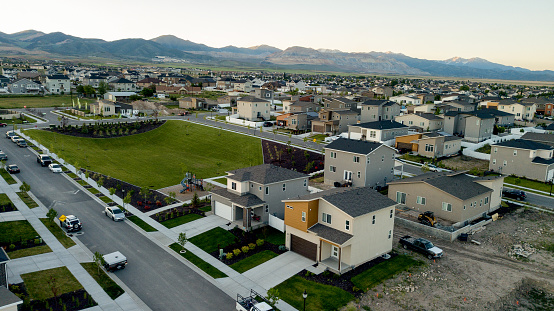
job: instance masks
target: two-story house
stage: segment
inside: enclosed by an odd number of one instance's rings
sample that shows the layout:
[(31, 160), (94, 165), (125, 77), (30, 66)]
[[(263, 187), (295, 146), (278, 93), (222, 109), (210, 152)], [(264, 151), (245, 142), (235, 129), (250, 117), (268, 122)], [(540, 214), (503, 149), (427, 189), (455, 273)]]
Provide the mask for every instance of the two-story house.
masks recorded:
[(265, 164), (256, 166), (229, 171), (227, 176), (227, 188), (211, 191), (212, 201), (212, 209), (215, 214), (234, 223), (244, 230), (249, 231), (267, 225), (269, 221), (269, 214), (284, 220), (284, 206), (281, 201), (290, 198), (309, 194), (308, 187), (308, 175), (269, 164)]
[(324, 183), (331, 185), (351, 185), (355, 187), (381, 187), (385, 186), (387, 182), (392, 180), (394, 176), (394, 161), (395, 149), (382, 143), (367, 141), (340, 138), (328, 144), (325, 148), (325, 162)]
[(324, 108), (333, 109), (354, 109), (357, 107), (357, 103), (355, 101), (342, 97), (328, 97), (330, 98), (325, 98), (323, 105)]
[(62, 94), (69, 93), (70, 91), (70, 80), (68, 76), (60, 74), (54, 74), (56, 75), (51, 75), (46, 77), (45, 86), (46, 84), (46, 91), (52, 94)]
[(304, 132), (310, 130), (312, 125), (312, 121), (318, 116), (315, 112), (301, 112), (299, 113), (287, 113), (277, 116), (277, 125), (294, 131), (295, 133), (300, 132)]
[(535, 103), (536, 105), (536, 113), (539, 114), (546, 116), (550, 116), (554, 115), (554, 100), (542, 97), (539, 98), (525, 98), (521, 99), (522, 104), (523, 103)]
[(398, 95), (400, 96), (396, 96), (390, 97), (390, 101), (393, 101), (399, 104), (414, 105), (421, 105), (422, 103), (420, 98), (415, 96), (403, 95)]
[(355, 139), (379, 142), (391, 145), (394, 141), (395, 137), (409, 134), (408, 133), (408, 126), (402, 124), (391, 120), (383, 121), (376, 121), (364, 123), (349, 125), (348, 130), (348, 139)]
[(488, 139), (492, 136), (495, 123), (495, 115), (479, 110), (471, 112), (461, 112), (451, 111), (446, 113), (444, 117), (444, 132), (454, 135), (463, 136), (465, 140), (472, 142), (480, 142)]
[(41, 93), (42, 89), (42, 87), (41, 83), (24, 78), (23, 79), (19, 79), (14, 81), (10, 83), (8, 83), (8, 90), (13, 94), (36, 94)]
[(245, 92), (247, 93), (251, 92), (252, 88), (252, 84), (250, 81), (246, 80), (238, 80), (233, 83), (233, 86), (234, 90), (241, 92)]
[(489, 165), (489, 169), (502, 174), (510, 175), (512, 174), (543, 182), (554, 181), (554, 147), (545, 144), (530, 140), (520, 139), (516, 139), (495, 144), (491, 146), (491, 155)]
[(501, 101), (498, 105), (498, 110), (509, 113), (514, 114), (516, 120), (521, 120), (532, 121), (535, 115), (536, 111), (536, 104), (532, 102), (525, 102), (505, 101)]
[(252, 96), (247, 96), (241, 98), (237, 100), (237, 106), (236, 108), (240, 118), (250, 121), (261, 121), (270, 119), (270, 109), (271, 109), (269, 101)]
[(421, 132), (426, 131), (438, 131), (442, 130), (444, 126), (443, 122), (444, 122), (443, 118), (437, 115), (430, 113), (415, 113), (395, 117), (394, 120), (411, 128)]
[(362, 264), (391, 251), (393, 240), (395, 202), (374, 190), (366, 187), (356, 188), (337, 188), (284, 200), (285, 209), (286, 247), (293, 251), (317, 262), (322, 266), (335, 273), (344, 273)]
[(111, 116), (116, 114), (116, 103), (111, 101), (105, 100), (100, 100), (96, 102), (89, 104), (89, 107), (90, 113), (97, 115), (106, 116)]
[(395, 142), (395, 149), (402, 150), (409, 152), (417, 152), (418, 155), (430, 158), (437, 158), (454, 155), (460, 153), (462, 138), (457, 136), (446, 136), (442, 135), (437, 132), (427, 132), (423, 133), (411, 134), (396, 137)]
[(132, 81), (124, 78), (119, 78), (109, 82), (109, 86), (115, 91), (122, 92), (134, 92), (138, 90), (137, 86), (136, 86), (135, 82)]
[(360, 122), (369, 122), (385, 120), (394, 120), (395, 117), (400, 115), (400, 110), (401, 108), (399, 104), (395, 102), (387, 100), (368, 100), (361, 103)]
[(359, 121), (359, 114), (355, 110), (345, 109), (339, 109), (323, 108), (318, 113), (318, 117), (312, 121), (312, 132), (328, 134), (334, 135), (340, 133), (344, 132), (348, 130), (348, 125), (355, 124)]
[(432, 172), (413, 177), (389, 182), (388, 197), (396, 202), (419, 212), (432, 211), (438, 217), (452, 222), (454, 226), (467, 223), (499, 208), (501, 203), (501, 197), (503, 177), (488, 176), (484, 178), (477, 178), (471, 177), (462, 172)]
[(317, 112), (319, 111), (321, 107), (319, 104), (307, 101), (302, 101), (298, 100), (296, 101), (283, 101), (283, 111), (286, 113), (310, 112)]

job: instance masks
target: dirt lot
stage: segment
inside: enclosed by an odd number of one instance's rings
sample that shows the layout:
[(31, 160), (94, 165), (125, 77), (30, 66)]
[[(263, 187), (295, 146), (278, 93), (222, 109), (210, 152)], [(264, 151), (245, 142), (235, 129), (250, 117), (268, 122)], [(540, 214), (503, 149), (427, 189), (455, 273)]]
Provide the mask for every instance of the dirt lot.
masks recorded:
[(461, 155), (463, 156), (457, 156), (442, 160), (440, 161), (448, 168), (456, 170), (471, 170), (472, 168), (476, 168), (480, 170), (484, 171), (488, 170), (489, 166), (489, 161), (477, 159)]
[[(343, 310), (534, 310), (554, 310), (554, 215), (531, 210), (519, 209), (488, 225), (486, 229), (473, 235), (471, 239), (481, 242), (481, 245), (456, 241), (451, 243), (428, 238), (444, 250), (445, 256), (439, 260), (431, 261), (413, 252), (408, 252), (428, 264), (413, 274), (404, 273), (371, 290), (357, 302), (349, 305)], [(523, 245), (527, 250), (536, 250), (528, 259), (516, 258), (510, 255), (510, 251), (515, 244)], [(421, 235), (397, 226), (394, 235), (396, 240), (406, 234), (417, 236)], [(397, 252), (404, 253), (403, 249), (398, 248)]]

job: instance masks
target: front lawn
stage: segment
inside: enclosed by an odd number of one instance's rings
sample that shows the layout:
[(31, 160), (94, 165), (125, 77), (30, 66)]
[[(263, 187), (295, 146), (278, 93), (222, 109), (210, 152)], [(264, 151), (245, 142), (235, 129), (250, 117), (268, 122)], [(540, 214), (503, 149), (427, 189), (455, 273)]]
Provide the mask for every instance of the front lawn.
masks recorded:
[(98, 268), (94, 262), (88, 262), (84, 263), (80, 263), (83, 267), (96, 281), (104, 290), (110, 297), (111, 299), (115, 299), (123, 294), (124, 290), (104, 272), (104, 270)]
[(169, 247), (180, 255), (199, 268), (215, 279), (227, 277), (227, 275), (216, 268), (212, 266), (200, 258), (189, 251), (187, 251), (184, 253), (179, 253), (182, 248), (179, 244), (173, 242)]
[(533, 189), (546, 192), (550, 192), (551, 187), (550, 184), (544, 183), (537, 181), (530, 180), (520, 177), (511, 176), (507, 176), (504, 178), (504, 182), (510, 184), (521, 187), (524, 187)]
[(280, 298), (298, 310), (303, 310), (304, 302), (302, 295), (305, 289), (308, 295), (306, 302), (306, 310), (313, 311), (330, 310), (338, 310), (350, 301), (354, 299), (353, 295), (337, 287), (322, 284), (307, 280), (299, 276), (296, 275), (275, 287), (278, 290)]
[(192, 221), (203, 218), (203, 216), (197, 214), (191, 213), (192, 214), (187, 214), (182, 216), (171, 219), (161, 222), (161, 224), (168, 228), (172, 228)]
[(481, 147), (475, 150), (477, 152), (488, 154), (491, 154), (491, 146), (490, 144), (486, 144)]
[(29, 293), (32, 300), (43, 300), (54, 297), (49, 283), (53, 279), (55, 279), (55, 284), (58, 290), (58, 295), (75, 291), (84, 288), (65, 266), (62, 267), (23, 274), (21, 276)]
[(18, 241), (23, 240), (30, 240), (35, 238), (38, 234), (27, 220), (18, 220), (18, 221), (0, 222), (0, 246), (4, 243), (9, 243)]
[(9, 184), (15, 184), (17, 183), (13, 177), (12, 178), (11, 174), (4, 169), (0, 169), (0, 176)]
[(360, 290), (366, 291), (399, 273), (407, 270), (413, 266), (423, 265), (423, 262), (415, 260), (408, 256), (404, 255), (399, 255), (382, 262), (355, 276), (351, 280)]
[(261, 228), (254, 231), (254, 232), (258, 238), (263, 239), (267, 242), (278, 246), (280, 245), (284, 245), (286, 241), (286, 234), (272, 227), (267, 226), (262, 228)]
[(224, 178), (218, 178), (213, 180), (213, 181), (218, 182), (222, 184), (227, 185), (227, 178), (223, 177)]
[(201, 249), (208, 253), (211, 253), (218, 250), (218, 244), (222, 248), (235, 242), (235, 236), (231, 233), (224, 229), (219, 227), (215, 228), (210, 230), (199, 235), (193, 237), (189, 239), (189, 243), (190, 242)]
[(265, 250), (255, 254), (231, 265), (230, 266), (231, 268), (240, 273), (243, 273), (257, 266), (278, 256), (279, 255), (269, 250)]
[(429, 162), (432, 160), (429, 158), (417, 155), (411, 155), (408, 153), (405, 154), (404, 154), (399, 158), (406, 160), (414, 162), (421, 163)]
[[(226, 171), (261, 164), (262, 158), (260, 139), (187, 122), (172, 120), (154, 130), (145, 133), (121, 137), (100, 139), (94, 138), (82, 138), (54, 133), (41, 130), (30, 130), (26, 132), (30, 137), (38, 141), (45, 146), (58, 145), (64, 148), (57, 153), (69, 163), (77, 163), (82, 167), (140, 186), (152, 187), (157, 189), (177, 184), (181, 181), (184, 171), (193, 172), (197, 177), (206, 178), (216, 176), (218, 171)], [(154, 165), (143, 165), (150, 162)], [(218, 167), (215, 163), (222, 163)]]
[(73, 240), (67, 236), (63, 229), (58, 226), (54, 221), (50, 221), (49, 219), (45, 218), (40, 218), (41, 221), (58, 240), (65, 248), (69, 248), (77, 244)]
[(129, 220), (145, 231), (148, 232), (153, 232), (157, 231), (156, 229), (151, 226), (147, 223), (143, 221), (143, 220), (136, 216), (131, 216), (126, 218)]
[(18, 195), (23, 202), (31, 209), (38, 207), (38, 204), (29, 196), (27, 192), (17, 192)]
[(36, 246), (28, 248), (20, 249), (13, 251), (7, 251), (7, 253), (10, 258), (10, 259), (14, 259), (31, 256), (52, 252), (52, 251), (48, 245), (38, 245), (40, 246)]

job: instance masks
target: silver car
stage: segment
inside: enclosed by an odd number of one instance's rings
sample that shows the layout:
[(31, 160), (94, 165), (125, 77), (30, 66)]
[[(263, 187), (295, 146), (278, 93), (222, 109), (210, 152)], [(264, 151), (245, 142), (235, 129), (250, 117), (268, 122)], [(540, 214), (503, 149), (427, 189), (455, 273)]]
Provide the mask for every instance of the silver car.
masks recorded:
[(122, 221), (125, 219), (125, 215), (123, 211), (117, 207), (111, 207), (109, 206), (105, 208), (105, 215), (110, 218), (114, 221)]

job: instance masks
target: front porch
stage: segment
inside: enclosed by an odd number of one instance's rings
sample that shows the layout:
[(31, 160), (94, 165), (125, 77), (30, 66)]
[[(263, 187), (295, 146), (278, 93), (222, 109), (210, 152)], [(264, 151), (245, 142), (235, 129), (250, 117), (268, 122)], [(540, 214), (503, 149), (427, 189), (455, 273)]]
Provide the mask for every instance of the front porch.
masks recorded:
[(247, 208), (237, 205), (232, 205), (235, 209), (235, 218), (232, 222), (233, 228), (235, 225), (239, 228), (244, 231), (249, 231), (254, 230), (267, 225), (268, 221), (263, 219), (264, 209), (265, 204), (260, 206)]
[(339, 274), (345, 273), (351, 270), (352, 270), (352, 266), (349, 265), (341, 261), (339, 266), (339, 261), (337, 258), (331, 257), (327, 257), (329, 258), (323, 260), (319, 262), (319, 265), (328, 270), (334, 273)]

